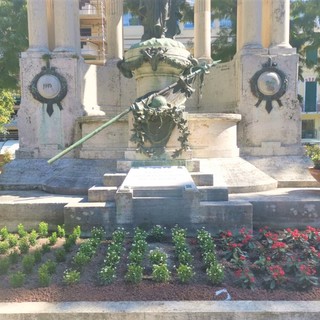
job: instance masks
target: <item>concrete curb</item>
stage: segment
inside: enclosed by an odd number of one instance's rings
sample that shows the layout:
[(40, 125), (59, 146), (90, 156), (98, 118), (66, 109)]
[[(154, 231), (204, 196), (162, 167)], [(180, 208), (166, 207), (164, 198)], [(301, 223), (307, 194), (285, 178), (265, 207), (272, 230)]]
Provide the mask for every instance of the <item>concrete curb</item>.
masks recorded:
[(225, 320), (229, 319), (244, 320), (270, 320), (275, 319), (280, 320), (290, 320), (299, 319), (318, 320), (320, 315), (320, 301), (191, 301), (187, 302), (167, 301), (158, 301), (128, 302), (125, 301), (121, 302), (68, 302), (58, 303), (36, 302), (10, 303), (0, 303), (0, 320), (33, 320), (37, 319), (46, 320), (60, 320), (64, 319), (73, 320), (100, 320), (105, 319), (118, 320), (168, 320), (172, 319), (177, 320), (185, 320), (218, 319)]

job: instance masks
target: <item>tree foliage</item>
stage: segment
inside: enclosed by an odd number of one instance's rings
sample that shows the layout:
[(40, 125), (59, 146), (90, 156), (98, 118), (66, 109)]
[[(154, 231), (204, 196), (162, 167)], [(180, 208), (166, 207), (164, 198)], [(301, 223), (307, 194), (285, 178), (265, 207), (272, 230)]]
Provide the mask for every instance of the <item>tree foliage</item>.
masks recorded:
[(217, 20), (227, 19), (231, 21), (231, 28), (221, 28), (217, 35), (218, 37), (212, 43), (211, 49), (212, 53), (212, 60), (220, 60), (224, 62), (232, 60), (233, 57), (236, 52), (236, 40), (237, 18), (237, 0), (211, 0), (212, 19), (219, 19)]
[(26, 0), (0, 0), (0, 89), (17, 89), (19, 82), (19, 54), (27, 48), (28, 44), (28, 37), (27, 33), (28, 29), (27, 24)]
[(306, 59), (306, 52), (311, 49), (317, 50), (316, 49), (320, 48), (320, 5), (319, 0), (296, 0), (291, 2), (291, 10), (290, 33), (290, 42), (293, 47), (297, 48), (300, 58), (300, 65), (299, 76), (300, 80), (303, 80), (302, 73), (302, 67), (306, 66), (309, 68), (313, 68), (317, 72), (319, 81), (320, 81), (320, 72), (319, 57), (318, 59), (318, 63), (314, 61)]
[(13, 111), (14, 101), (15, 103), (14, 97), (12, 91), (8, 90), (1, 90), (0, 88), (0, 133), (4, 133), (6, 131), (4, 127), (4, 125), (10, 121)]

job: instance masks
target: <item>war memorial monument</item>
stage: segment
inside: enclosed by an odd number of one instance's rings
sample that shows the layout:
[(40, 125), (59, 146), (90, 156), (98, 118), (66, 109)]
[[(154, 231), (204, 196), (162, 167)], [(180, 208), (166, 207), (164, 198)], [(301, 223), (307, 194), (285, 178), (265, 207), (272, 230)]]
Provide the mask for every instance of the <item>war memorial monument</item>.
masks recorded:
[(108, 50), (107, 64), (102, 66), (86, 64), (80, 55), (79, 10), (78, 1), (28, 0), (29, 48), (21, 54), (20, 64), (21, 68), (22, 101), (18, 116), (19, 146), (15, 160), (7, 165), (0, 179), (2, 193), (16, 192), (16, 196), (1, 202), (1, 219), (10, 228), (15, 228), (18, 221), (31, 228), (44, 219), (52, 226), (64, 223), (68, 230), (79, 224), (85, 234), (94, 226), (101, 225), (109, 232), (118, 226), (130, 226), (160, 224), (171, 226), (178, 223), (191, 230), (203, 226), (214, 232), (223, 229), (237, 230), (241, 225), (251, 229), (260, 225), (297, 226), (311, 224), (317, 221), (319, 202), (311, 200), (304, 201), (264, 196), (264, 201), (240, 194), (275, 192), (280, 188), (313, 187), (319, 186), (307, 172), (308, 162), (302, 157), (300, 109), (297, 99), (298, 54), (289, 44), (289, 0), (253, 1), (238, 0), (237, 17), (237, 51), (232, 61), (225, 63), (214, 62), (211, 58), (211, 13), (210, 0), (195, 0), (194, 15), (195, 26), (193, 55), (174, 37), (178, 30), (180, 1), (142, 1), (140, 10), (144, 33), (141, 40), (124, 53), (122, 28), (123, 0), (106, 0), (106, 11)]

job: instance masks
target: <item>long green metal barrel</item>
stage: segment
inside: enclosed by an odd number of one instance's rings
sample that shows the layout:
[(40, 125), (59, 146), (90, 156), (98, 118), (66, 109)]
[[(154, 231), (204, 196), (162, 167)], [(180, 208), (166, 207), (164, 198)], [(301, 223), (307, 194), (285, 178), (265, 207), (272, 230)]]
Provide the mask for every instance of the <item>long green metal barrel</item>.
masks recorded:
[(104, 129), (120, 119), (131, 111), (131, 107), (121, 113), (102, 125), (73, 144), (55, 156), (48, 160), (48, 164), (51, 164), (72, 150), (86, 141)]

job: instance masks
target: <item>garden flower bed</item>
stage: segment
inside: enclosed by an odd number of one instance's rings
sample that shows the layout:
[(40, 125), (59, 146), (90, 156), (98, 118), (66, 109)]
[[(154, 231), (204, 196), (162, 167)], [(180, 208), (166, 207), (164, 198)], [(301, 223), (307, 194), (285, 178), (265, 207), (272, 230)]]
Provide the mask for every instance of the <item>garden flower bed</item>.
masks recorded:
[(199, 229), (194, 237), (189, 237), (187, 230), (177, 226), (169, 230), (157, 225), (150, 230), (137, 229), (131, 230), (118, 229), (114, 231), (111, 238), (106, 239), (103, 229), (98, 227), (92, 229), (91, 238), (82, 239), (80, 227), (76, 227), (70, 235), (66, 235), (63, 226), (58, 226), (55, 232), (49, 233), (47, 223), (41, 222), (37, 230), (26, 232), (22, 223), (17, 227), (17, 233), (9, 233), (4, 226), (0, 231), (0, 301), (70, 301), (177, 300), (320, 300), (320, 291), (318, 284), (320, 269), (320, 230), (309, 226), (304, 230), (290, 230), (272, 231), (266, 227), (253, 234), (242, 228), (236, 235), (227, 230), (213, 236), (204, 229)]

